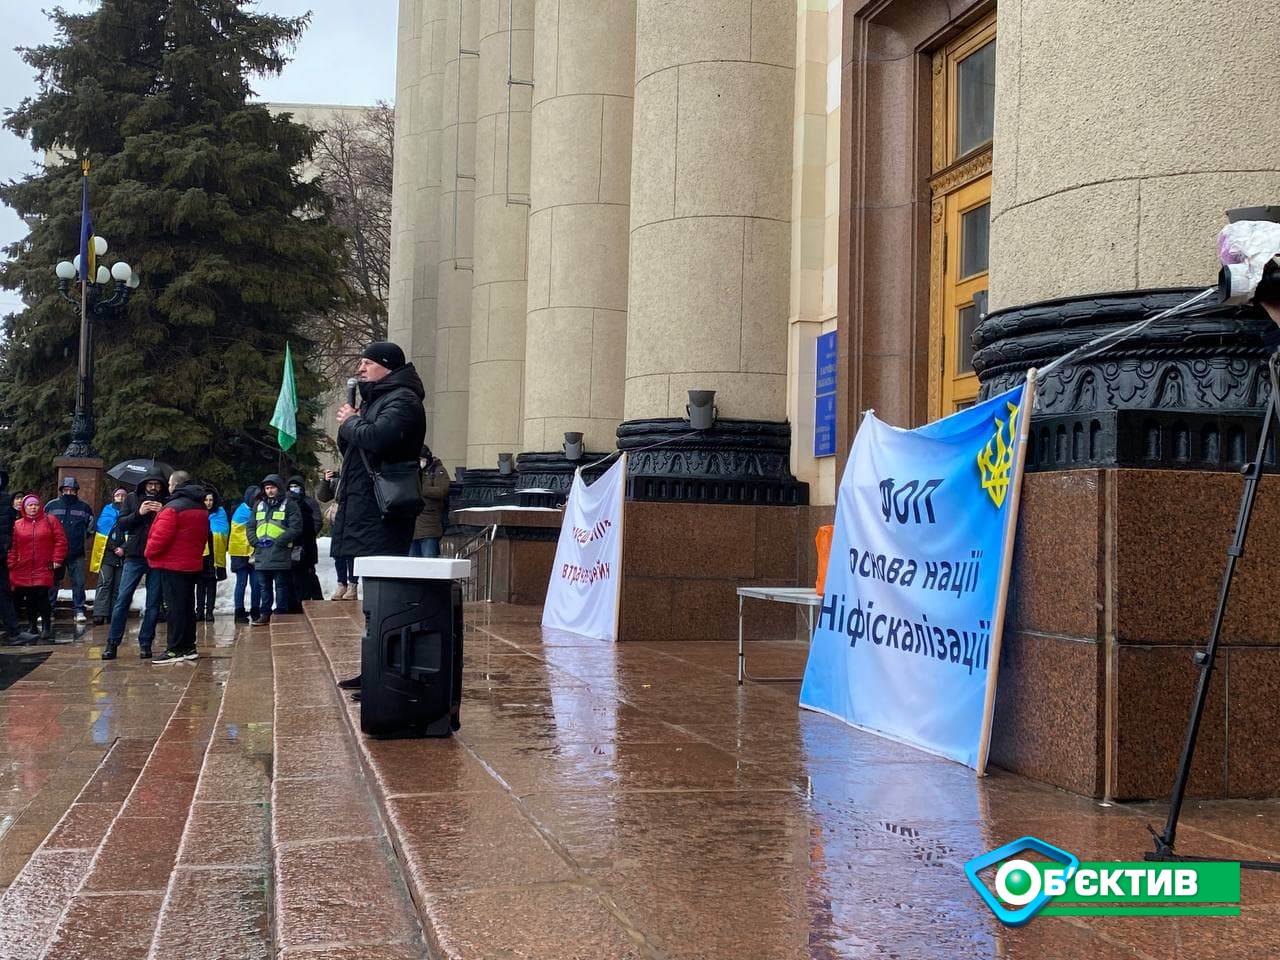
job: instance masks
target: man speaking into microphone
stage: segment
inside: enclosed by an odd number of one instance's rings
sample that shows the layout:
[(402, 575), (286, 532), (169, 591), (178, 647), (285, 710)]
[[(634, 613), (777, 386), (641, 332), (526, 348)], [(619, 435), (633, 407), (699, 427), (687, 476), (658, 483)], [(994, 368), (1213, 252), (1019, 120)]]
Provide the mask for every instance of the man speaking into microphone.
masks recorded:
[[(381, 341), (370, 343), (363, 351), (357, 369), (359, 409), (350, 400), (337, 411), (339, 451), (342, 457), (337, 488), (337, 509), (332, 528), (333, 556), (356, 557), (380, 555), (405, 556), (409, 551), (415, 526), (416, 512), (393, 511), (385, 516), (375, 489), (376, 474), (393, 465), (412, 464), (416, 476), (419, 454), (425, 438), (424, 386), (412, 363), (407, 363), (402, 349), (393, 342)], [(359, 689), (358, 677), (340, 683), (344, 689)]]

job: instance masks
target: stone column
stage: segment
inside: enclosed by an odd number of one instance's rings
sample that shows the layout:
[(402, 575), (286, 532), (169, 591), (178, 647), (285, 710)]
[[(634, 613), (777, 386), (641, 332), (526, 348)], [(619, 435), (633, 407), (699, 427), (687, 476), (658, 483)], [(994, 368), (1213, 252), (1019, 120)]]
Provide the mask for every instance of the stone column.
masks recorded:
[(401, 0), (397, 65), (395, 163), (393, 169), (392, 244), (388, 314), (388, 339), (400, 344), (429, 387), (425, 401), (429, 442), (432, 436), (435, 418), (430, 381), (434, 375), (437, 331), (437, 279), (439, 251), (440, 147), (441, 95), (445, 46), (444, 2), (439, 0)]
[(1209, 285), (1217, 273), (1215, 238), (1226, 208), (1272, 202), (1280, 195), (1280, 125), (1249, 121), (1272, 107), (1280, 79), (1274, 8), (1259, 4), (1228, 6), (1209, 0), (1106, 2), (1101, 0), (1033, 5), (1027, 0), (999, 4), (991, 248), (991, 304), (993, 309), (1062, 296), (1156, 287)]
[(836, 281), (839, 270), (840, 71), (843, 6), (841, 0), (829, 4), (799, 4), (796, 13), (795, 115), (793, 120), (790, 314), (788, 330), (788, 379), (787, 418), (792, 425), (791, 468), (796, 477), (810, 484), (811, 503), (834, 504), (836, 491), (836, 457), (814, 457), (817, 337), (836, 329), (837, 300)]
[(412, 132), (411, 105), (415, 98), (420, 80), (417, 61), (420, 46), (421, 24), (419, 18), (421, 0), (399, 0), (396, 72), (396, 107), (391, 222), (392, 233), (389, 270), (388, 337), (405, 346), (411, 336), (413, 322), (415, 231), (411, 199), (422, 171), (409, 169), (421, 151), (420, 136)]
[(472, 236), (475, 158), (474, 125), (478, 66), (476, 54), (459, 52), (477, 49), (479, 4), (474, 0), (435, 0), (444, 16), (443, 49), (444, 68), (439, 141), (440, 170), (438, 294), (438, 312), (435, 374), (430, 387), (434, 392), (436, 413), (432, 449), (452, 472), (465, 464), (468, 408), (472, 267)]
[(582, 431), (587, 450), (610, 450), (623, 413), (635, 37), (635, 0), (537, 0), (535, 11), (534, 86), (530, 183), (528, 312), (526, 333), (523, 450), (557, 451), (565, 431)]
[(789, 298), (792, 140), (796, 4), (782, 0), (723, 0), (695, 3), (637, 0), (635, 105), (625, 411), (626, 418), (683, 417), (687, 389), (715, 389), (721, 416), (779, 421), (786, 416), (787, 323)]
[(529, 207), (530, 86), (508, 84), (509, 76), (526, 82), (532, 78), (533, 0), (482, 0), (480, 5), (479, 76), (475, 138), (475, 228), (467, 450), (467, 467), (493, 467), (499, 452), (516, 452), (520, 445), (525, 339), (527, 234)]

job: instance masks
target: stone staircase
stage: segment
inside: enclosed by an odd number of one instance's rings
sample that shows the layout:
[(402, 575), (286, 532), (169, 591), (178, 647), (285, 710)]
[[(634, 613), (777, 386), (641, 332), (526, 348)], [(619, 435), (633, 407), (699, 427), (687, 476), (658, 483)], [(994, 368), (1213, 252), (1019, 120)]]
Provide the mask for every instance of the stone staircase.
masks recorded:
[(277, 762), (272, 788), (275, 938), (282, 960), (323, 957), (327, 960), (414, 960), (427, 957), (420, 926), (388, 836), (359, 763), (343, 714), (344, 704), (309, 626), (300, 620), (294, 626), (271, 626), (275, 684), (275, 754)]
[(426, 956), (422, 933), (381, 821), (355, 757), (338, 693), (304, 620), (280, 616), (268, 630), (240, 628), (232, 643), (214, 647), (196, 663), (160, 667), (121, 659), (110, 670), (184, 672), (188, 683), (158, 737), (116, 738), (73, 801), (0, 897), (0, 960), (212, 960), (321, 959), (407, 960)]
[[(215, 728), (229, 661), (209, 656), (191, 667), (174, 665), (163, 669), (191, 671), (185, 692), (157, 739), (118, 739), (88, 783), (0, 899), (0, 916), (5, 920), (0, 959), (11, 960), (89, 956), (147, 957), (195, 796), (204, 758)], [(159, 670), (142, 661), (128, 669)]]

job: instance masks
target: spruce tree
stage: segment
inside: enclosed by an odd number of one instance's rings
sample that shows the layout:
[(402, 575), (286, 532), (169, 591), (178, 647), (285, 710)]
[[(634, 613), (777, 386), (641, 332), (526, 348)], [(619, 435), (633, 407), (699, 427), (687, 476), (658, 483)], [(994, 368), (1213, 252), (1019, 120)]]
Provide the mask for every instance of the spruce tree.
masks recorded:
[(278, 467), (274, 430), (268, 426), (279, 386), (286, 340), (297, 358), (300, 439), (285, 467), (313, 466), (317, 435), (310, 429), (322, 385), (306, 368), (305, 320), (332, 309), (342, 296), (343, 236), (329, 221), (327, 200), (317, 184), (300, 180), (298, 170), (311, 157), (315, 133), (250, 101), (252, 78), (280, 73), (308, 20), (256, 14), (248, 0), (102, 0), (95, 11), (79, 15), (55, 8), (56, 40), (19, 51), (38, 76), (38, 93), (6, 113), (5, 126), (56, 159), (31, 176), (0, 186), (0, 197), (31, 225), (28, 237), (8, 248), (0, 283), (20, 291), (27, 309), (7, 317), (0, 359), (0, 410), (10, 422), (0, 434), (0, 451), (19, 489), (50, 486), (53, 460), (67, 445), (75, 393), (79, 311), (56, 295), (53, 265), (79, 252), (81, 158), (91, 160), (90, 201), (94, 230), (112, 244), (104, 263), (125, 259), (142, 277), (124, 313), (96, 327), (95, 446), (108, 462), (141, 455), (165, 460), (231, 493)]

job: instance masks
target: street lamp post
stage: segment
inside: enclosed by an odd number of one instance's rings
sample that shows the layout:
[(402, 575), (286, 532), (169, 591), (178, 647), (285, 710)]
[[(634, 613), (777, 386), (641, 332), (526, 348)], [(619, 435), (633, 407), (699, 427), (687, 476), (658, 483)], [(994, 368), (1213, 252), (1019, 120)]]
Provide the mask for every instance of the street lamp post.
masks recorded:
[[(95, 276), (82, 278), (78, 297), (71, 292), (72, 281), (80, 274), (80, 258), (78, 254), (73, 261), (61, 261), (56, 265), (57, 289), (63, 299), (80, 307), (80, 328), (76, 404), (72, 422), (71, 441), (63, 456), (67, 458), (97, 458), (93, 445), (95, 426), (93, 411), (93, 322), (105, 319), (124, 306), (139, 283), (139, 275), (125, 262), (119, 261), (109, 269), (103, 265), (97, 266)], [(105, 238), (94, 236), (92, 240), (95, 256), (100, 257), (107, 253), (108, 246)]]

